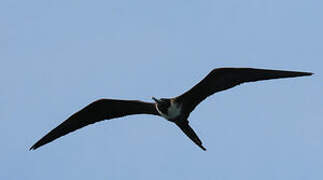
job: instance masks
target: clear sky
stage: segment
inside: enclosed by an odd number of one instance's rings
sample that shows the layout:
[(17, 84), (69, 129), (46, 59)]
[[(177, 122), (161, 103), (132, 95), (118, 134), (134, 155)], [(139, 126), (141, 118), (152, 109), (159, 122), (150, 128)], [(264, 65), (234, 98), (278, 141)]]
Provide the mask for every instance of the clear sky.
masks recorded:
[[(323, 10), (323, 0), (245, 0), (199, 1), (187, 0), (169, 1), (134, 0), (96, 1), (72, 0), (68, 1), (38, 0), (21, 1), (1, 0), (0, 5), (0, 121), (0, 179), (6, 180), (65, 179), (92, 179), (137, 180), (150, 179), (159, 180), (172, 179), (271, 180), (275, 179), (312, 180), (323, 180), (323, 85)], [(98, 98), (115, 98), (151, 101), (151, 97), (169, 97), (176, 96), (187, 90), (200, 80), (211, 70), (218, 67), (247, 67), (307, 71), (315, 72), (315, 76), (250, 83), (219, 93), (205, 100), (190, 116), (190, 122), (208, 150), (204, 152), (194, 144), (174, 125), (159, 117), (144, 115), (137, 115), (94, 124), (70, 134), (34, 151), (28, 151), (30, 146), (72, 114)]]

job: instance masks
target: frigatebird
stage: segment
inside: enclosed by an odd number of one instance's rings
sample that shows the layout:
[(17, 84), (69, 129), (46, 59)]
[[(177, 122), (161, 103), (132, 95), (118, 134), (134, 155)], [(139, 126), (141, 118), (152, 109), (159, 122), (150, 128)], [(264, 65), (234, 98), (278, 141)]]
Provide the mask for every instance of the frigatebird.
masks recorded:
[(58, 138), (83, 127), (100, 121), (116, 118), (128, 115), (141, 114), (150, 114), (164, 117), (167, 120), (174, 123), (197, 145), (202, 149), (206, 150), (201, 141), (189, 124), (188, 118), (191, 112), (195, 109), (198, 104), (209, 96), (217, 92), (225, 90), (246, 82), (283, 78), (287, 78), (312, 75), (314, 73), (306, 72), (262, 69), (246, 68), (215, 68), (206, 77), (188, 91), (179, 96), (171, 98), (163, 98), (159, 99), (152, 97), (155, 103), (146, 102), (135, 100), (104, 99), (100, 99), (91, 103), (79, 111), (72, 115), (58, 126), (51, 131), (32, 146), (29, 150), (34, 150)]

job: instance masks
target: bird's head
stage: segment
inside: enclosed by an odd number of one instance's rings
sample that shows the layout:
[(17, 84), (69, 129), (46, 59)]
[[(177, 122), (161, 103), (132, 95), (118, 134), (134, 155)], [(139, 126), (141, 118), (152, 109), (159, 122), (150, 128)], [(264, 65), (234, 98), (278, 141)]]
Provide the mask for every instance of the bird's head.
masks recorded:
[(167, 114), (168, 110), (169, 106), (170, 108), (171, 102), (170, 104), (170, 99), (164, 98), (158, 99), (154, 97), (151, 98), (156, 102), (158, 110), (159, 110), (165, 114)]

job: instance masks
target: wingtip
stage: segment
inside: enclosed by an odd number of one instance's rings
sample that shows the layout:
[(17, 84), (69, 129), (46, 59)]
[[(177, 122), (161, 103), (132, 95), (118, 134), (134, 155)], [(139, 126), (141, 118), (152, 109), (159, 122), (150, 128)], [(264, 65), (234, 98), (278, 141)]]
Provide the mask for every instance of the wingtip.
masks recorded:
[(32, 151), (36, 149), (33, 145), (32, 147), (29, 148), (29, 151)]
[(315, 74), (311, 72), (310, 72), (304, 72), (305, 77), (306, 76), (310, 76)]
[(37, 143), (39, 142), (36, 143), (29, 148), (29, 151), (31, 151), (35, 150), (41, 146)]
[(207, 150), (201, 143), (199, 146), (203, 151), (207, 151)]

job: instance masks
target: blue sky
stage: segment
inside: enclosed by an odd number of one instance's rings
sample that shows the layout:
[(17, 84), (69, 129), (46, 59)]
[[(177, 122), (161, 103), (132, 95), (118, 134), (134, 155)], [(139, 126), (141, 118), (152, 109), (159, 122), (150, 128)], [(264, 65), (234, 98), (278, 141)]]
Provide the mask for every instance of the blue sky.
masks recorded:
[[(118, 180), (131, 179), (224, 179), (268, 180), (277, 179), (323, 179), (323, 125), (322, 116), (323, 110), (322, 85), (323, 49), (322, 0), (264, 0), (194, 1), (190, 0), (168, 1), (127, 0), (111, 1), (52, 1), (44, 0), (17, 1), (1, 0), (0, 5), (0, 99), (0, 117), (2, 124), (0, 128), (0, 170), (0, 179), (114, 179)], [(151, 97), (168, 97), (177, 96), (191, 87), (205, 76), (212, 68), (223, 67), (248, 67), (306, 71), (314, 72), (315, 76), (309, 77), (268, 81), (245, 84), (230, 90), (218, 93), (204, 101), (190, 116), (191, 125), (195, 129), (208, 151), (204, 152), (191, 142), (179, 129), (162, 118), (146, 115), (131, 116), (92, 125), (63, 137), (35, 151), (27, 151), (32, 144), (72, 114), (98, 98), (139, 99), (151, 102)]]

